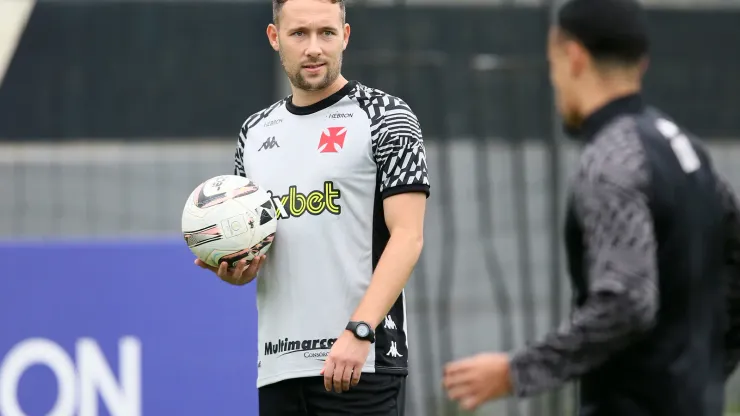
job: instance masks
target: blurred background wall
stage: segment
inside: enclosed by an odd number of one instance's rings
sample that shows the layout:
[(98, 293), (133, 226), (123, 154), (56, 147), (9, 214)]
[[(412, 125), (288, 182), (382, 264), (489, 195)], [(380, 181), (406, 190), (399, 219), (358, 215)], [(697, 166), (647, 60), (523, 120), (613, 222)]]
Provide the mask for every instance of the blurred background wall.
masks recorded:
[[(254, 415), (254, 289), (228, 287), (191, 268), (192, 257), (178, 235), (185, 197), (204, 178), (232, 172), (237, 131), (247, 116), (281, 98), (288, 88), (279, 64), (263, 33), (272, 16), (268, 1), (202, 1), (0, 0), (0, 200), (0, 261), (8, 265), (0, 276), (0, 415), (43, 415), (55, 407), (59, 414)], [(578, 156), (576, 145), (563, 137), (553, 112), (545, 58), (545, 40), (553, 3), (533, 0), (382, 0), (350, 2), (347, 19), (354, 29), (343, 67), (346, 76), (404, 98), (417, 113), (425, 133), (432, 186), (423, 257), (409, 285), (412, 354), (409, 415), (462, 415), (444, 399), (440, 386), (442, 365), (453, 358), (489, 349), (511, 349), (543, 335), (567, 316), (570, 300), (560, 234), (564, 192)], [(648, 0), (654, 45), (645, 91), (648, 99), (706, 140), (719, 168), (740, 191), (740, 3), (736, 0)], [(483, 407), (477, 415), (551, 416), (573, 414), (571, 389), (519, 403), (513, 400)], [(728, 414), (740, 414), (740, 380), (728, 385)]]

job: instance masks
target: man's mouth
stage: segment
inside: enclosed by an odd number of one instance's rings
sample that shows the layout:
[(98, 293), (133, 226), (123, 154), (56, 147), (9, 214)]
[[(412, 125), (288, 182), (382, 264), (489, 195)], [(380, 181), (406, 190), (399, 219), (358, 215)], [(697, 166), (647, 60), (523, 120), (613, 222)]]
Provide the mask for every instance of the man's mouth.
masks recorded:
[(324, 63), (316, 63), (312, 64), (307, 64), (303, 65), (303, 68), (308, 69), (317, 69), (325, 65)]

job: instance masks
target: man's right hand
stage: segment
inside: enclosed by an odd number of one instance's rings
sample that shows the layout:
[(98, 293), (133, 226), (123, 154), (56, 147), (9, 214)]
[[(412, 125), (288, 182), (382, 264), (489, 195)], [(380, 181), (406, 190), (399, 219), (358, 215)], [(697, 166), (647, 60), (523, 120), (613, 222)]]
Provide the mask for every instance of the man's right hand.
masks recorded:
[(218, 268), (210, 266), (199, 259), (194, 260), (195, 265), (213, 272), (225, 282), (235, 285), (244, 285), (252, 281), (256, 277), (260, 267), (265, 262), (266, 256), (264, 255), (260, 255), (255, 257), (249, 264), (246, 259), (240, 260), (234, 268), (229, 268), (226, 262), (222, 262)]

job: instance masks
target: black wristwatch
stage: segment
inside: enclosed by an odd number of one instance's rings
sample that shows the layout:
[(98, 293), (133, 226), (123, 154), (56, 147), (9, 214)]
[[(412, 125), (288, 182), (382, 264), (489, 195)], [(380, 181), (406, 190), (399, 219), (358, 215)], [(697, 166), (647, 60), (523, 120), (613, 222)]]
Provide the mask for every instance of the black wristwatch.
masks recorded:
[(350, 321), (347, 325), (345, 329), (351, 331), (355, 337), (361, 340), (365, 340), (374, 343), (375, 341), (375, 334), (373, 330), (370, 325), (365, 322), (361, 321)]

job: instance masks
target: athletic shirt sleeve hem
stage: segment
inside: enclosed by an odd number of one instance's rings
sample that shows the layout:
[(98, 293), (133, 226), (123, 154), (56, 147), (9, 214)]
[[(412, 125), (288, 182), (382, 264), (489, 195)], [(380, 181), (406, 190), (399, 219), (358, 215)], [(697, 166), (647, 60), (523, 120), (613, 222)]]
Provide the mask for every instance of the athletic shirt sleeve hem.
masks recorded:
[(381, 193), (383, 199), (396, 195), (405, 193), (418, 192), (424, 193), (427, 198), (430, 196), (430, 186), (426, 184), (411, 184), (409, 185), (403, 185), (397, 186), (393, 188), (387, 189)]

